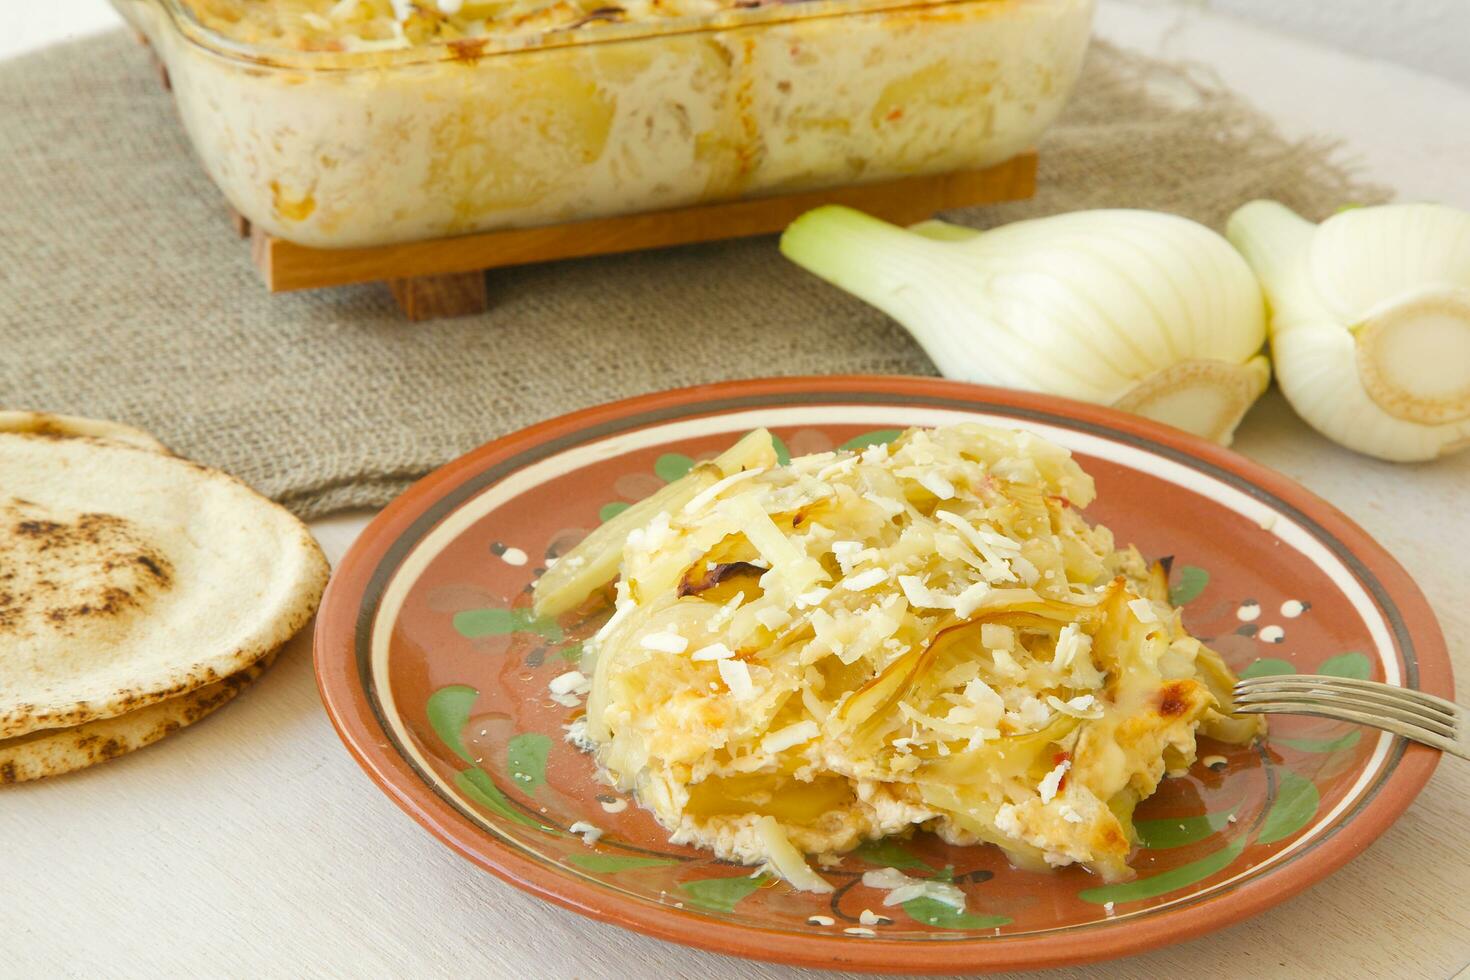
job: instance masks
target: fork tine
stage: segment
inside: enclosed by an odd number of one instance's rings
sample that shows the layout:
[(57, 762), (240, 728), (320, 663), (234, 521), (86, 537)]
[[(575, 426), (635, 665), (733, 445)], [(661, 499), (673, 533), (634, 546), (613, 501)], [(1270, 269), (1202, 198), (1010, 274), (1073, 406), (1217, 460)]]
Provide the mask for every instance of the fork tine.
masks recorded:
[(1348, 695), (1316, 691), (1308, 693), (1249, 693), (1236, 699), (1236, 709), (1240, 710), (1265, 704), (1292, 705), (1304, 709), (1310, 707), (1330, 707), (1362, 713), (1367, 717), (1382, 717), (1412, 725), (1448, 738), (1453, 738), (1456, 734), (1454, 721), (1429, 717), (1412, 707), (1387, 699), (1376, 699), (1371, 696), (1356, 694)]
[(1294, 680), (1275, 684), (1250, 684), (1243, 682), (1237, 684), (1234, 693), (1237, 699), (1255, 697), (1324, 696), (1346, 698), (1370, 707), (1396, 708), (1410, 711), (1424, 720), (1454, 727), (1462, 717), (1460, 710), (1453, 706), (1447, 710), (1436, 705), (1427, 705), (1418, 700), (1403, 696), (1403, 689), (1385, 685), (1361, 687), (1312, 682), (1308, 680)]
[(1382, 730), (1446, 751), (1462, 754), (1454, 740), (1410, 723), (1402, 722), (1391, 718), (1329, 705), (1263, 702), (1239, 709), (1249, 713), (1271, 714), (1275, 713), (1304, 714), (1357, 723)]
[(1304, 686), (1375, 692), (1389, 690), (1396, 695), (1434, 709), (1451, 716), (1458, 714), (1459, 708), (1453, 702), (1413, 689), (1352, 678), (1344, 678), (1325, 675), (1271, 675), (1237, 682), (1243, 688), (1247, 686), (1253, 689), (1300, 687)]

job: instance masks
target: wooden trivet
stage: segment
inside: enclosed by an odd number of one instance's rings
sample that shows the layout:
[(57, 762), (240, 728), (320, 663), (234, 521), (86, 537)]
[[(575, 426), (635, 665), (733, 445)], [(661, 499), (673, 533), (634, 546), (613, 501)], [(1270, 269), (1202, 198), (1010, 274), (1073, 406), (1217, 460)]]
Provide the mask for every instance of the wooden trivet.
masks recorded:
[(270, 291), (277, 292), (384, 281), (407, 317), (414, 321), (482, 313), (489, 305), (484, 275), (487, 269), (780, 232), (802, 213), (826, 203), (844, 204), (898, 224), (912, 224), (947, 209), (1020, 200), (1035, 193), (1037, 155), (1028, 152), (989, 168), (683, 208), (365, 248), (321, 249), (299, 245), (265, 232), (232, 212), (236, 230), (251, 237), (252, 255)]
[[(375, 247), (335, 249), (310, 248), (273, 236), (231, 209), (230, 217), (237, 234), (251, 239), (252, 255), (270, 291), (279, 292), (373, 282), (385, 282), (407, 318), (414, 321), (476, 314), (489, 307), (484, 271), (494, 268), (767, 234), (780, 231), (802, 213), (824, 204), (844, 204), (897, 224), (912, 224), (943, 210), (1024, 199), (1036, 193), (1037, 154), (1029, 150), (1005, 162), (986, 168), (573, 222), (539, 227), (497, 231)], [(171, 89), (168, 71), (149, 45), (163, 88)]]

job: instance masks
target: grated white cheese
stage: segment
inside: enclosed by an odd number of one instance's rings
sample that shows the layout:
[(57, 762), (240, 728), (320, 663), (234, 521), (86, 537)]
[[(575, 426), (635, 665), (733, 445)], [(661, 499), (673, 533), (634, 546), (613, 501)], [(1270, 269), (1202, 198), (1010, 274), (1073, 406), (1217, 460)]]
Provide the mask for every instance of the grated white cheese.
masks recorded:
[(619, 798), (611, 801), (599, 800), (601, 807), (605, 812), (612, 814), (618, 813), (624, 811), (628, 805), (628, 800), (625, 798)]
[(1070, 667), (1078, 654), (1090, 652), (1091, 639), (1082, 633), (1076, 623), (1068, 623), (1061, 631), (1058, 637), (1052, 665), (1055, 670), (1062, 671)]
[(774, 606), (769, 606), (756, 611), (754, 618), (769, 630), (775, 631), (788, 624), (792, 618), (790, 614), (785, 611)]
[(904, 503), (889, 497), (869, 492), (863, 495), (864, 499), (877, 506), (884, 512), (886, 517), (893, 517), (905, 513), (907, 508)]
[(742, 661), (731, 659), (722, 659), (717, 662), (720, 675), (734, 697), (738, 701), (744, 701), (753, 698), (756, 692), (747, 665)]
[(967, 618), (983, 603), (992, 589), (986, 582), (976, 582), (968, 587), (957, 596), (954, 601), (954, 609), (960, 617)]
[(820, 730), (815, 721), (807, 720), (787, 726), (768, 734), (762, 739), (761, 746), (765, 752), (773, 754), (809, 741), (817, 736)]
[(725, 644), (720, 641), (703, 647), (691, 653), (691, 660), (698, 661), (710, 661), (727, 659), (734, 656), (734, 652)]
[(1018, 727), (1024, 730), (1036, 729), (1045, 725), (1050, 719), (1051, 713), (1045, 704), (1033, 696), (1027, 695), (1022, 701), (1016, 711), (1007, 712), (1007, 718), (1012, 720)]
[(1066, 822), (1075, 824), (1084, 822), (1084, 818), (1069, 804), (1060, 804), (1059, 813)]
[(1158, 617), (1156, 611), (1151, 601), (1146, 598), (1131, 599), (1127, 604), (1139, 622), (1147, 624), (1158, 622)]
[(643, 636), (640, 640), (640, 646), (646, 649), (672, 654), (683, 653), (688, 648), (688, 640), (682, 635), (669, 631), (661, 631)]
[(1011, 655), (1006, 649), (997, 648), (990, 650), (993, 665), (997, 672), (1006, 677), (1015, 678), (1021, 678), (1027, 671)]
[(764, 466), (747, 470), (743, 470), (723, 478), (699, 493), (683, 506), (682, 512), (686, 514), (693, 514), (703, 509), (718, 497), (726, 489), (745, 480), (752, 478), (766, 471)]
[(906, 875), (894, 868), (889, 867), (876, 871), (866, 872), (861, 880), (864, 886), (888, 892), (883, 903), (885, 907), (891, 907), (916, 898), (930, 898), (963, 912), (966, 907), (966, 900), (963, 891), (953, 883), (929, 879), (917, 879)]
[(1101, 706), (1097, 704), (1094, 696), (1090, 694), (1085, 694), (1073, 698), (1067, 701), (1063, 701), (1055, 695), (1048, 695), (1046, 701), (1055, 711), (1074, 717), (1086, 719), (1102, 718), (1103, 712)]
[(1016, 637), (1015, 630), (1006, 625), (991, 623), (981, 623), (981, 644), (987, 649), (991, 650), (1002, 649), (1009, 650), (1015, 645)]
[(1034, 585), (1040, 580), (1041, 574), (1034, 564), (1024, 557), (1018, 555), (1010, 558), (1011, 567), (1016, 573), (1022, 582), (1029, 587)]
[(595, 747), (588, 734), (586, 715), (577, 718), (563, 728), (566, 732), (565, 740), (583, 751), (592, 751)]
[(831, 589), (819, 587), (796, 596), (794, 601), (797, 608), (801, 609), (818, 606), (830, 593)]
[(557, 676), (549, 682), (548, 687), (551, 693), (559, 695), (576, 694), (587, 694), (591, 688), (591, 681), (580, 670), (572, 670)]
[(901, 589), (910, 605), (917, 608), (926, 608), (937, 609), (954, 608), (955, 602), (954, 597), (930, 589), (918, 576), (908, 575), (900, 575), (898, 581)]
[(503, 561), (512, 566), (524, 566), (528, 561), (528, 557), (525, 551), (519, 548), (511, 547), (506, 549), (500, 556)]
[(886, 867), (879, 870), (865, 872), (862, 877), (862, 882), (865, 886), (881, 890), (891, 890), (911, 883), (915, 880), (892, 867)]
[(960, 515), (947, 511), (935, 510), (934, 517), (954, 527), (984, 561), (977, 570), (988, 582), (997, 583), (1011, 580), (1013, 576), (1002, 551), (1019, 556), (1020, 548), (1019, 544), (988, 529), (976, 528)]
[(619, 580), (616, 585), (615, 613), (608, 619), (594, 636), (594, 641), (601, 641), (613, 633), (617, 627), (637, 609), (637, 604), (630, 598), (627, 582)]
[(808, 917), (807, 922), (811, 925), (827, 927), (835, 924), (835, 920), (830, 917), (822, 915), (813, 915)]
[(872, 568), (843, 579), (841, 585), (849, 591), (864, 591), (886, 581), (889, 573), (883, 568)]
[(568, 829), (570, 833), (581, 836), (585, 845), (592, 846), (603, 836), (604, 831), (592, 824), (584, 821), (578, 821), (571, 824)]
[(1038, 792), (1043, 804), (1049, 803), (1055, 798), (1063, 778), (1071, 766), (1070, 760), (1063, 760), (1050, 772), (1044, 777), (1038, 787)]
[(843, 933), (856, 936), (872, 937), (876, 936), (876, 932), (870, 928), (860, 926), (856, 927), (850, 927), (844, 928)]
[(816, 477), (820, 480), (827, 480), (837, 476), (844, 475), (856, 467), (859, 461), (859, 456), (851, 455), (828, 464), (817, 472)]
[(925, 470), (917, 477), (917, 482), (932, 494), (941, 500), (953, 499), (956, 494), (955, 488), (951, 481), (938, 472), (931, 470)]

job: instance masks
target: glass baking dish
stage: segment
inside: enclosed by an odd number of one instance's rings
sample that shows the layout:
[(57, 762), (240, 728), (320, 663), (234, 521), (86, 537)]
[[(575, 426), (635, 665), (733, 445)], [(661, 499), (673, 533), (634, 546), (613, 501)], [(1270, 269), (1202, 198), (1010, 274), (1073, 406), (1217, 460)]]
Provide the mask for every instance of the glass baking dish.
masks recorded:
[(1058, 114), (1078, 75), (1090, 30), (1093, 0), (815, 0), (519, 36), (488, 37), (379, 50), (325, 51), (245, 44), (202, 24), (183, 0), (111, 0), (126, 19), (147, 38), (168, 70), (182, 121), (207, 171), (237, 212), (279, 238), (314, 247), (358, 247), (520, 227), (989, 166), (1027, 149)]

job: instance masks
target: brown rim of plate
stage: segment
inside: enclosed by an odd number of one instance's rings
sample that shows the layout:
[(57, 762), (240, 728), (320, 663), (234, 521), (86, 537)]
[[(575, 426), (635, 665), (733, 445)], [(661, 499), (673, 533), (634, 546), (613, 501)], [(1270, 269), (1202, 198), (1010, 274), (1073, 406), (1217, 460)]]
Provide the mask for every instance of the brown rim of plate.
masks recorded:
[(1071, 428), (1149, 450), (1230, 483), (1300, 520), (1359, 577), (1389, 623), (1406, 662), (1405, 684), (1449, 699), (1454, 691), (1445, 639), (1424, 596), (1399, 564), (1352, 520), (1292, 480), (1227, 449), (1171, 427), (1103, 407), (1042, 395), (923, 377), (889, 376), (816, 376), (734, 381), (648, 394), (567, 414), (506, 435), (447, 464), (413, 485), (369, 524), (340, 564), (322, 600), (315, 635), (315, 670), (326, 710), (347, 748), (381, 789), (412, 818), (463, 856), (518, 888), (584, 915), (670, 941), (718, 952), (796, 965), (868, 971), (967, 972), (1030, 969), (1077, 964), (1136, 953), (1222, 928), (1276, 905), (1327, 876), (1366, 848), (1407, 808), (1435, 770), (1439, 752), (1397, 739), (1385, 776), (1315, 847), (1274, 870), (1187, 905), (1129, 921), (1024, 936), (919, 943), (786, 932), (718, 921), (686, 910), (657, 906), (581, 881), (498, 842), (434, 790), (395, 747), (368, 692), (366, 648), (380, 592), (410, 548), (447, 513), (515, 469), (573, 445), (678, 418), (789, 404), (879, 404), (968, 409)]

